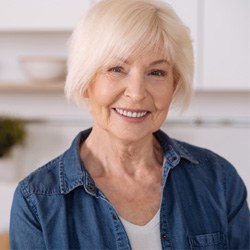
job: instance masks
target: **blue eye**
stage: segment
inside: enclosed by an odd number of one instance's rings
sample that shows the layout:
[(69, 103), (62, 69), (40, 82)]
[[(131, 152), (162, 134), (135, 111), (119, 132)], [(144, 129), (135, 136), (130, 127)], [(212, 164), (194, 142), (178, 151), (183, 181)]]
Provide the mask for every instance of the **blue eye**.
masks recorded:
[(163, 77), (166, 76), (167, 73), (165, 71), (161, 70), (154, 70), (150, 72), (151, 75), (159, 77)]

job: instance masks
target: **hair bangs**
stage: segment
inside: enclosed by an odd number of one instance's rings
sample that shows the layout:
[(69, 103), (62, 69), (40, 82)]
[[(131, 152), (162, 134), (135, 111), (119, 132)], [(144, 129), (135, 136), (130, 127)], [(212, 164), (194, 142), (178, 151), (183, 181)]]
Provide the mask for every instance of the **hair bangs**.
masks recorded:
[(118, 57), (125, 60), (132, 55), (135, 57), (141, 57), (151, 52), (160, 52), (164, 58), (165, 58), (172, 63), (172, 58), (168, 44), (169, 44), (167, 39), (163, 31), (160, 26), (160, 22), (155, 15), (155, 13), (151, 13), (151, 17), (150, 17), (144, 13), (143, 18), (138, 18), (138, 20), (128, 20), (127, 22), (121, 21), (122, 28), (118, 27), (109, 34), (109, 40), (106, 44), (107, 46), (103, 52), (105, 54), (100, 57), (104, 60), (100, 62), (100, 67), (103, 65), (108, 64)]

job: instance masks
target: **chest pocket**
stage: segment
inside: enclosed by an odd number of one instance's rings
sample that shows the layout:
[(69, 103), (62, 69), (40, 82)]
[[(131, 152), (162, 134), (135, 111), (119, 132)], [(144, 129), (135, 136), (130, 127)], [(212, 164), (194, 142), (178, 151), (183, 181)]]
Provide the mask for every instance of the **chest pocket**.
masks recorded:
[(226, 237), (223, 233), (219, 232), (216, 233), (206, 234), (191, 236), (189, 237), (189, 241), (191, 249), (196, 250), (209, 250), (227, 249)]

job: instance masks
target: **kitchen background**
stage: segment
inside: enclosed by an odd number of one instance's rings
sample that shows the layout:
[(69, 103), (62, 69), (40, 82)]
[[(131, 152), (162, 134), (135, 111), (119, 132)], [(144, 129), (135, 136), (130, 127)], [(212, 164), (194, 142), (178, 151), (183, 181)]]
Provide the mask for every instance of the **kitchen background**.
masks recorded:
[[(8, 232), (9, 214), (13, 191), (19, 180), (46, 162), (64, 151), (70, 144), (72, 139), (80, 130), (91, 126), (91, 117), (86, 108), (80, 109), (65, 100), (63, 92), (63, 81), (47, 82), (33, 82), (28, 74), (23, 69), (23, 62), (21, 58), (33, 56), (40, 57), (55, 57), (66, 58), (67, 52), (67, 41), (73, 28), (82, 14), (86, 10), (93, 4), (95, 0), (0, 0), (0, 115), (9, 115), (24, 119), (28, 135), (24, 145), (15, 148), (11, 157), (8, 161), (0, 159), (0, 233)], [(250, 190), (250, 53), (250, 0), (167, 0), (190, 28), (194, 42), (196, 62), (195, 90), (193, 100), (189, 109), (182, 115), (172, 109), (163, 129), (171, 136), (215, 151), (232, 162)]]

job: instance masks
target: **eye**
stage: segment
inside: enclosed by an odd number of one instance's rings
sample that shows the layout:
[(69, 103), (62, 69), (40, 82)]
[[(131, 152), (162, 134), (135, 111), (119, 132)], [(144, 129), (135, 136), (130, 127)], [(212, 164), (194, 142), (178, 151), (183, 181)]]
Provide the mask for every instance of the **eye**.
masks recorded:
[(163, 70), (152, 70), (150, 73), (150, 75), (158, 77), (163, 77), (167, 75), (167, 72)]
[(108, 68), (108, 72), (121, 73), (123, 70), (123, 68), (119, 66), (115, 66), (117, 67), (113, 67), (109, 69)]

